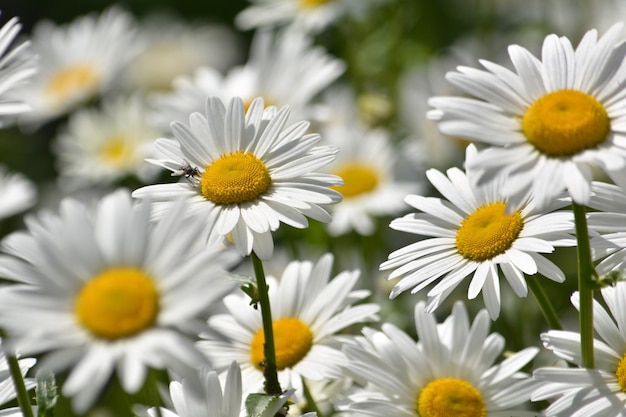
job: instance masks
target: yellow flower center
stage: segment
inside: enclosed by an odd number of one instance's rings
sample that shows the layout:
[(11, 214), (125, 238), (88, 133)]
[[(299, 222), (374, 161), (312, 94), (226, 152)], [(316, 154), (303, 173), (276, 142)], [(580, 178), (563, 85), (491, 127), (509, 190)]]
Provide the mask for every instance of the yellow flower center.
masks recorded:
[(80, 93), (90, 95), (96, 91), (101, 81), (99, 76), (93, 65), (86, 63), (78, 63), (61, 69), (51, 76), (45, 88), (45, 94), (54, 102), (62, 102), (68, 100), (74, 95)]
[(517, 211), (511, 214), (506, 214), (506, 204), (502, 202), (496, 202), (481, 206), (463, 220), (456, 234), (456, 247), (460, 254), (467, 259), (477, 262), (485, 261), (503, 253), (510, 248), (519, 235), (524, 225), (521, 214)]
[(605, 140), (610, 130), (610, 120), (604, 107), (592, 96), (576, 90), (561, 90), (546, 94), (534, 102), (527, 110), (522, 119), (522, 129), (527, 139), (536, 149), (550, 157), (568, 157), (588, 149), (594, 148)]
[(238, 204), (255, 200), (271, 186), (271, 179), (269, 171), (263, 162), (252, 153), (240, 151), (234, 153), (224, 154), (206, 167), (201, 179), (201, 192), (205, 198), (218, 204)]
[[(292, 367), (305, 357), (311, 348), (313, 341), (313, 334), (309, 327), (297, 318), (288, 317), (273, 321), (274, 340), (277, 365), (278, 370)], [(265, 338), (263, 328), (256, 332), (251, 343), (251, 360), (253, 365), (262, 371), (263, 368), (262, 364), (265, 358), (264, 351)]]
[(475, 387), (465, 380), (453, 378), (441, 378), (429, 382), (420, 392), (417, 399), (417, 412), (420, 417), (482, 417), (486, 416), (486, 409), (480, 393)]
[[(243, 100), (244, 110), (245, 113), (247, 113), (252, 103), (257, 97), (256, 96), (251, 98)], [(267, 108), (271, 106), (279, 107), (278, 106), (274, 101), (263, 96), (264, 103), (264, 107)]]
[(88, 281), (79, 292), (75, 305), (75, 313), (79, 322), (94, 335), (101, 338), (113, 340), (132, 336), (154, 325), (159, 309), (159, 297), (153, 281), (145, 272), (133, 267), (120, 267), (105, 270)]
[(620, 387), (622, 392), (626, 393), (626, 354), (625, 354), (620, 361), (617, 368), (616, 372), (616, 376)]
[(100, 155), (105, 161), (111, 165), (120, 166), (125, 164), (129, 159), (132, 153), (127, 138), (121, 135), (116, 135), (109, 139), (106, 143), (100, 150)]
[(331, 2), (334, 0), (300, 0), (300, 3), (302, 7), (307, 8), (315, 8)]
[(357, 196), (374, 190), (378, 184), (378, 172), (371, 167), (363, 163), (358, 163), (347, 163), (335, 170), (334, 174), (341, 177), (344, 181), (344, 185), (340, 186), (331, 187), (342, 194), (346, 198)]

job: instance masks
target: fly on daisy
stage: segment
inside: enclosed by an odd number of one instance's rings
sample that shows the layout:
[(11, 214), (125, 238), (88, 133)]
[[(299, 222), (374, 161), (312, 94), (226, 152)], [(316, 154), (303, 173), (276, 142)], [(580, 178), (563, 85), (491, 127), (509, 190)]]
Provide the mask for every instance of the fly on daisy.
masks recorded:
[[(405, 201), (419, 211), (391, 221), (390, 228), (428, 237), (391, 253), (388, 259), (379, 266), (383, 270), (393, 269), (387, 279), (402, 278), (391, 291), (391, 299), (412, 287), (411, 293), (416, 293), (439, 281), (429, 292), (428, 311), (433, 311), (466, 277), (471, 276), (468, 291), (468, 298), (473, 299), (482, 291), (484, 301), (491, 317), (495, 320), (500, 313), (500, 270), (518, 297), (524, 297), (528, 294), (525, 276), (538, 273), (557, 282), (564, 282), (565, 276), (558, 267), (541, 254), (553, 252), (556, 246), (573, 246), (573, 217), (570, 211), (554, 211), (568, 204), (567, 199), (556, 200), (540, 211), (531, 197), (515, 207), (513, 212), (507, 212), (508, 201), (504, 194), (506, 183), (503, 178), (480, 186), (472, 186), (472, 170), (466, 173), (456, 168), (450, 168), (446, 175), (434, 169), (427, 170), (426, 177), (445, 199), (415, 195), (408, 195)], [(476, 155), (476, 148), (470, 144), (467, 151), (466, 161), (471, 165)]]
[(150, 198), (157, 206), (156, 215), (179, 198), (187, 199), (191, 211), (202, 214), (206, 220), (204, 228), (209, 241), (223, 241), (228, 235), (241, 255), (249, 255), (252, 251), (264, 261), (271, 257), (274, 247), (272, 234), (282, 222), (297, 228), (305, 228), (309, 225), (306, 216), (322, 222), (329, 222), (332, 218), (322, 206), (339, 202), (342, 196), (329, 187), (343, 184), (338, 176), (315, 172), (335, 159), (337, 148), (328, 146), (316, 146), (321, 138), (318, 134), (306, 133), (310, 123), (303, 121), (288, 126), (289, 108), (265, 107), (262, 97), (255, 99), (246, 113), (241, 98), (232, 98), (226, 107), (218, 98), (212, 97), (207, 100), (206, 114), (192, 113), (188, 125), (178, 122), (172, 123), (173, 139), (157, 139), (156, 146), (162, 158), (148, 161), (177, 173), (181, 171), (181, 161), (188, 161), (191, 166), (198, 169), (198, 184), (183, 181), (173, 184), (158, 184), (141, 188), (133, 192), (133, 196), (141, 199)]
[(72, 407), (78, 414), (89, 410), (115, 371), (124, 391), (134, 394), (143, 386), (149, 368), (168, 370), (182, 377), (196, 375), (196, 368), (207, 363), (205, 356), (194, 347), (190, 329), (207, 328), (205, 322), (210, 310), (234, 287), (225, 277), (226, 271), (238, 258), (236, 254), (206, 247), (195, 217), (187, 216), (185, 204), (174, 205), (157, 224), (150, 220), (150, 204), (135, 205), (127, 190), (120, 190), (103, 198), (93, 210), (71, 199), (62, 200), (59, 216), (48, 213), (27, 220), (28, 230), (10, 235), (4, 240), (0, 268), (4, 277), (21, 283), (2, 287), (0, 291), (0, 325), (7, 333), (6, 346), (24, 354), (42, 355), (39, 364), (41, 372), (68, 373), (60, 392), (72, 400)]
[(444, 134), (483, 142), (492, 146), (479, 154), (467, 167), (477, 171), (476, 181), (490, 181), (500, 177), (508, 177), (508, 185), (503, 191), (514, 205), (531, 192), (540, 207), (544, 207), (560, 192), (566, 189), (574, 202), (583, 205), (588, 204), (591, 193), (592, 167), (599, 167), (617, 183), (626, 188), (626, 114), (623, 110), (626, 84), (623, 62), (626, 55), (626, 43), (621, 41), (622, 24), (616, 24), (600, 39), (595, 29), (587, 32), (575, 50), (567, 38), (550, 35), (544, 39), (541, 60), (519, 45), (509, 46), (509, 54), (516, 72), (485, 60), (480, 61), (485, 70), (464, 67), (447, 74), (447, 79), (462, 90), (475, 98), (437, 97), (431, 99), (430, 104), (437, 109), (429, 113), (430, 117), (438, 120), (440, 129)]
[(434, 316), (426, 312), (424, 302), (419, 302), (415, 308), (415, 327), (419, 336), (416, 343), (409, 335), (391, 323), (383, 324), (380, 332), (366, 327), (362, 336), (355, 342), (345, 344), (343, 350), (348, 358), (344, 366), (346, 374), (351, 377), (363, 388), (349, 395), (348, 400), (341, 408), (349, 415), (360, 416), (413, 417), (499, 417), (503, 416), (536, 417), (536, 413), (524, 410), (531, 393), (538, 383), (519, 370), (531, 361), (538, 352), (538, 348), (530, 347), (516, 353), (498, 363), (496, 359), (501, 355), (505, 344), (504, 338), (496, 333), (489, 333), (489, 316), (483, 308), (470, 325), (467, 311), (461, 302), (455, 303), (450, 316), (441, 324), (437, 324)]

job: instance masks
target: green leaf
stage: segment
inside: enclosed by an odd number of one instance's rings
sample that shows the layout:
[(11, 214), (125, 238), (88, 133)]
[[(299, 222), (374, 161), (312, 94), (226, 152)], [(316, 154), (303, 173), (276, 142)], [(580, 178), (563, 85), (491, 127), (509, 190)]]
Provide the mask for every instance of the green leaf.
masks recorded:
[(283, 408), (288, 398), (288, 394), (275, 395), (255, 393), (253, 394), (249, 394), (245, 402), (246, 412), (248, 417), (274, 417), (275, 415), (284, 416), (286, 413)]
[(56, 382), (54, 374), (51, 373), (44, 376), (37, 376), (36, 395), (36, 401), (38, 406), (37, 417), (54, 417), (55, 414), (54, 410), (56, 406), (58, 395)]

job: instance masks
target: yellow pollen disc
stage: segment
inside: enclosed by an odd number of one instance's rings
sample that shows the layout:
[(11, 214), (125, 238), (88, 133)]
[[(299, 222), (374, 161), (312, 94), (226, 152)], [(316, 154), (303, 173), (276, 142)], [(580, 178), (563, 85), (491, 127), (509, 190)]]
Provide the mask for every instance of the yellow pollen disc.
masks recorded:
[(100, 153), (103, 159), (108, 163), (112, 165), (119, 166), (123, 165), (128, 160), (132, 153), (131, 148), (128, 144), (128, 140), (124, 136), (118, 135), (110, 138), (104, 146), (100, 149)]
[(544, 154), (551, 157), (565, 157), (572, 156), (587, 149), (594, 148), (605, 140), (610, 130), (610, 120), (604, 107), (592, 96), (576, 90), (561, 90), (546, 94), (534, 102), (527, 110), (522, 119), (522, 129), (528, 141), (537, 149)]
[(300, 0), (300, 3), (302, 7), (307, 8), (313, 8), (321, 6), (328, 3), (332, 2), (334, 0)]
[(333, 172), (334, 174), (342, 178), (345, 185), (330, 187), (342, 194), (346, 198), (357, 196), (374, 190), (378, 184), (378, 172), (371, 167), (363, 163), (349, 163), (343, 165)]
[(625, 354), (620, 361), (617, 368), (616, 372), (616, 376), (620, 387), (622, 392), (626, 393), (626, 354)]
[(79, 63), (61, 69), (52, 75), (46, 86), (45, 91), (46, 95), (54, 101), (64, 101), (78, 93), (85, 93), (92, 94), (97, 88), (100, 83), (100, 78), (94, 67), (90, 64), (84, 63)]
[[(308, 326), (298, 319), (292, 317), (288, 317), (273, 321), (273, 327), (275, 348), (277, 365), (278, 370), (292, 367), (305, 357), (311, 348), (313, 341), (313, 334)], [(265, 338), (263, 329), (259, 329), (254, 336), (251, 345), (251, 360), (253, 365), (262, 371), (263, 368), (262, 364), (265, 358), (264, 351)]]
[(496, 202), (481, 206), (463, 220), (456, 234), (456, 246), (459, 253), (467, 259), (477, 262), (485, 261), (503, 253), (510, 248), (519, 235), (524, 225), (521, 214), (517, 211), (511, 214), (506, 214), (506, 204), (502, 202)]
[(486, 416), (486, 409), (480, 393), (474, 386), (465, 380), (453, 378), (441, 378), (429, 382), (420, 392), (417, 399), (417, 412), (420, 417), (482, 417)]
[(239, 151), (240, 152), (225, 154), (206, 167), (201, 179), (201, 192), (205, 198), (218, 204), (238, 204), (257, 199), (262, 194), (270, 187), (271, 181), (269, 171), (263, 162), (252, 153)]
[[(244, 108), (244, 112), (247, 113), (252, 103), (257, 97), (254, 97), (243, 101)], [(268, 99), (265, 97), (263, 97), (264, 103), (264, 107), (266, 108), (271, 106), (275, 106), (278, 107), (278, 105), (272, 100)]]
[(75, 313), (79, 322), (89, 331), (97, 337), (113, 340), (132, 336), (154, 325), (158, 312), (158, 293), (151, 278), (142, 271), (132, 267), (121, 267), (108, 269), (94, 277), (85, 284), (78, 294), (75, 305)]

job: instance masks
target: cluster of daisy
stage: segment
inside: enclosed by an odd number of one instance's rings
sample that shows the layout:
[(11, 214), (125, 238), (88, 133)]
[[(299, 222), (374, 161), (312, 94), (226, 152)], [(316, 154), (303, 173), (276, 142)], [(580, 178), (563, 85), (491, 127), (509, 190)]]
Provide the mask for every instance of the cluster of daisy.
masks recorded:
[[(485, 38), (459, 41), (425, 68), (406, 64), (399, 75), (398, 61), (363, 69), (369, 48), (357, 52), (344, 27), (356, 31), (377, 12), (400, 19), (398, 7), (415, 5), (405, 0), (251, 0), (230, 25), (188, 21), (163, 13), (140, 18), (116, 5), (62, 25), (40, 20), (28, 34), (12, 15), (0, 27), (0, 142), (15, 134), (22, 141), (44, 142), (50, 158), (27, 156), (54, 166), (47, 178), (32, 181), (3, 160), (0, 169), (0, 416), (43, 417), (177, 417), (370, 416), (437, 417), (626, 416), (626, 229), (622, 224), (626, 215), (626, 43), (621, 24), (608, 25), (602, 12), (575, 47), (567, 36), (543, 35), (538, 55), (517, 44), (508, 45), (508, 58), (498, 55), (477, 61), (451, 58), (460, 51), (482, 57)], [(369, 87), (378, 73), (394, 73), (394, 86), (385, 93)], [(244, 38), (240, 31), (254, 29), (246, 53)], [(385, 40), (374, 30), (378, 53)], [(554, 30), (573, 30), (554, 21)], [(392, 53), (402, 50), (397, 38)]]

